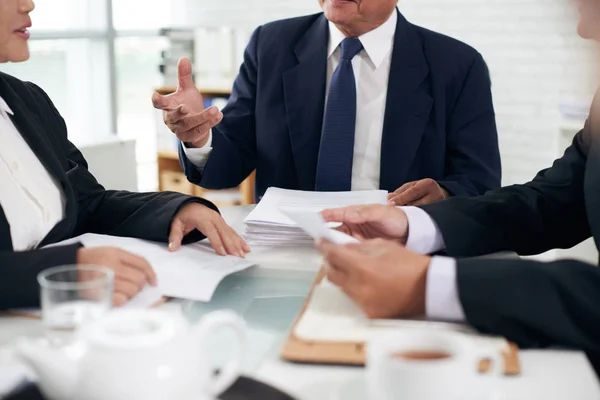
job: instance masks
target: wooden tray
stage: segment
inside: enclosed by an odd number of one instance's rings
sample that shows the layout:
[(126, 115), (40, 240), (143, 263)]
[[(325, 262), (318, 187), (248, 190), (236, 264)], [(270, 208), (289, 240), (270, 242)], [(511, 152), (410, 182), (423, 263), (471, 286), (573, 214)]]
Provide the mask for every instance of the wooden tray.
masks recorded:
[[(323, 267), (318, 275), (304, 304), (299, 314), (294, 323), (281, 352), (281, 357), (288, 361), (301, 363), (346, 365), (363, 366), (366, 359), (365, 342), (330, 342), (308, 341), (301, 339), (295, 335), (295, 330), (297, 325), (308, 306), (310, 300), (315, 287), (321, 282), (325, 275)], [(505, 375), (510, 376), (519, 375), (521, 371), (519, 357), (519, 348), (514, 344), (510, 342), (508, 351), (502, 353), (505, 364)], [(482, 360), (479, 365), (479, 372), (485, 372), (489, 371), (491, 364), (491, 360)]]

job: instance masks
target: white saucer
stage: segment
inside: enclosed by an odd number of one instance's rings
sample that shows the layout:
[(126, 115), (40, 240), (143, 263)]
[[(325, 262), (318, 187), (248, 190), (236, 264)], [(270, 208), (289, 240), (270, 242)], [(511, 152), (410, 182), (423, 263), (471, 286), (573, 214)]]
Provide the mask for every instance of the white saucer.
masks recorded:
[[(370, 400), (367, 391), (365, 377), (356, 377), (343, 382), (337, 386), (334, 390), (333, 396), (330, 396), (331, 400)], [(474, 394), (470, 395), (466, 398), (476, 400), (502, 400), (505, 398), (498, 392), (481, 396)]]
[(336, 389), (333, 396), (330, 398), (333, 400), (368, 400), (367, 390), (366, 386), (366, 382), (364, 377), (359, 377), (350, 379), (340, 384)]

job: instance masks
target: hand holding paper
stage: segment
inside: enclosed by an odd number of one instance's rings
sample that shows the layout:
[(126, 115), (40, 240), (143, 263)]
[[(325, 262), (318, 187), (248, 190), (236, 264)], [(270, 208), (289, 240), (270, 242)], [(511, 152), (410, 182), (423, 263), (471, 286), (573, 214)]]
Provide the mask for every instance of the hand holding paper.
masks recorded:
[(338, 230), (359, 239), (374, 239), (379, 238), (393, 240), (405, 245), (408, 238), (408, 220), (406, 215), (402, 209), (385, 205), (373, 204), (374, 205), (356, 206), (325, 210), (321, 213), (323, 218), (327, 222), (338, 222), (343, 224)]

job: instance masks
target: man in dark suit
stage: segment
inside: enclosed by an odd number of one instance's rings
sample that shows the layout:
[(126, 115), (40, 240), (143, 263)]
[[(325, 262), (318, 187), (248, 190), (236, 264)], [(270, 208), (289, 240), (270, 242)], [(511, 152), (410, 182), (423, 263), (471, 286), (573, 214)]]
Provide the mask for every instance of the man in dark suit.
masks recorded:
[(497, 136), (488, 70), (482, 56), (474, 49), (458, 41), (411, 24), (396, 9), (396, 0), (361, 0), (349, 1), (319, 0), (324, 13), (266, 24), (255, 31), (245, 52), (244, 59), (227, 106), (221, 112), (214, 107), (204, 109), (204, 101), (193, 84), (191, 65), (187, 59), (179, 60), (179, 90), (168, 96), (153, 95), (154, 107), (164, 110), (165, 122), (181, 141), (180, 157), (189, 181), (210, 189), (222, 189), (237, 186), (256, 168), (256, 197), (260, 198), (269, 186), (313, 191), (384, 189), (390, 191), (390, 202), (400, 205), (426, 204), (452, 196), (474, 196), (499, 187), (501, 175)]
[[(38, 273), (50, 267), (64, 265), (95, 265), (107, 267), (115, 272), (114, 303), (120, 305), (138, 293), (147, 283), (156, 284), (156, 277), (146, 260), (117, 248), (85, 248), (79, 243), (48, 248), (43, 247), (87, 232), (132, 237), (168, 243), (171, 250), (176, 251), (182, 243), (191, 243), (208, 237), (217, 253), (243, 255), (248, 249), (242, 239), (224, 222), (215, 206), (206, 200), (174, 193), (135, 193), (105, 190), (88, 170), (86, 162), (77, 148), (69, 142), (65, 123), (47, 95), (37, 86), (0, 73), (0, 309), (39, 306), (39, 289), (36, 277)], [(27, 45), (31, 23), (29, 14), (35, 6), (31, 0), (0, 0), (0, 63), (26, 61), (30, 55)]]
[[(457, 198), (419, 208), (374, 206), (356, 207), (324, 211), (325, 220), (343, 222), (342, 230), (362, 239), (381, 238), (350, 246), (336, 246), (330, 243), (320, 244), (329, 264), (328, 277), (358, 303), (370, 317), (383, 318), (425, 315), (434, 319), (466, 321), (482, 332), (504, 336), (523, 347), (568, 346), (586, 351), (600, 373), (600, 270), (598, 266), (572, 260), (560, 260), (548, 263), (519, 259), (456, 259), (421, 255), (445, 250), (450, 257), (470, 257), (508, 250), (524, 255), (533, 255), (557, 248), (569, 248), (592, 236), (600, 248), (600, 96), (598, 94), (585, 128), (578, 133), (564, 155), (549, 168), (542, 171), (529, 183), (502, 188), (476, 198)], [(582, 36), (600, 41), (600, 2), (596, 0), (580, 1), (582, 17), (579, 30)]]

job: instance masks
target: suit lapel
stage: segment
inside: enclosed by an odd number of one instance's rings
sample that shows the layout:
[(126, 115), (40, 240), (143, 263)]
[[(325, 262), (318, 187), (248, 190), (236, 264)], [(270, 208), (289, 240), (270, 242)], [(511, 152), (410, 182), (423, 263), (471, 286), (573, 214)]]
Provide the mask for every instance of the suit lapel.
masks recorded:
[(297, 65), (283, 74), (284, 99), (289, 127), (290, 137), (295, 166), (301, 190), (315, 190), (316, 172), (324, 109), (327, 63), (328, 22), (322, 14), (313, 24), (298, 43), (294, 51), (298, 61)]
[(19, 132), (45, 168), (57, 181), (64, 185), (66, 177), (64, 170), (56, 156), (52, 150), (53, 146), (48, 140), (46, 136), (42, 134), (43, 130), (41, 122), (37, 114), (30, 110), (17, 93), (0, 78), (0, 92), (14, 114), (11, 119)]
[(413, 26), (398, 12), (398, 17), (391, 63), (382, 140), (380, 175), (380, 188), (392, 191), (398, 188), (405, 182), (407, 175), (428, 123), (433, 104), (433, 100), (429, 94), (421, 88), (421, 84), (429, 74), (429, 68), (421, 44), (421, 40), (414, 30)]

